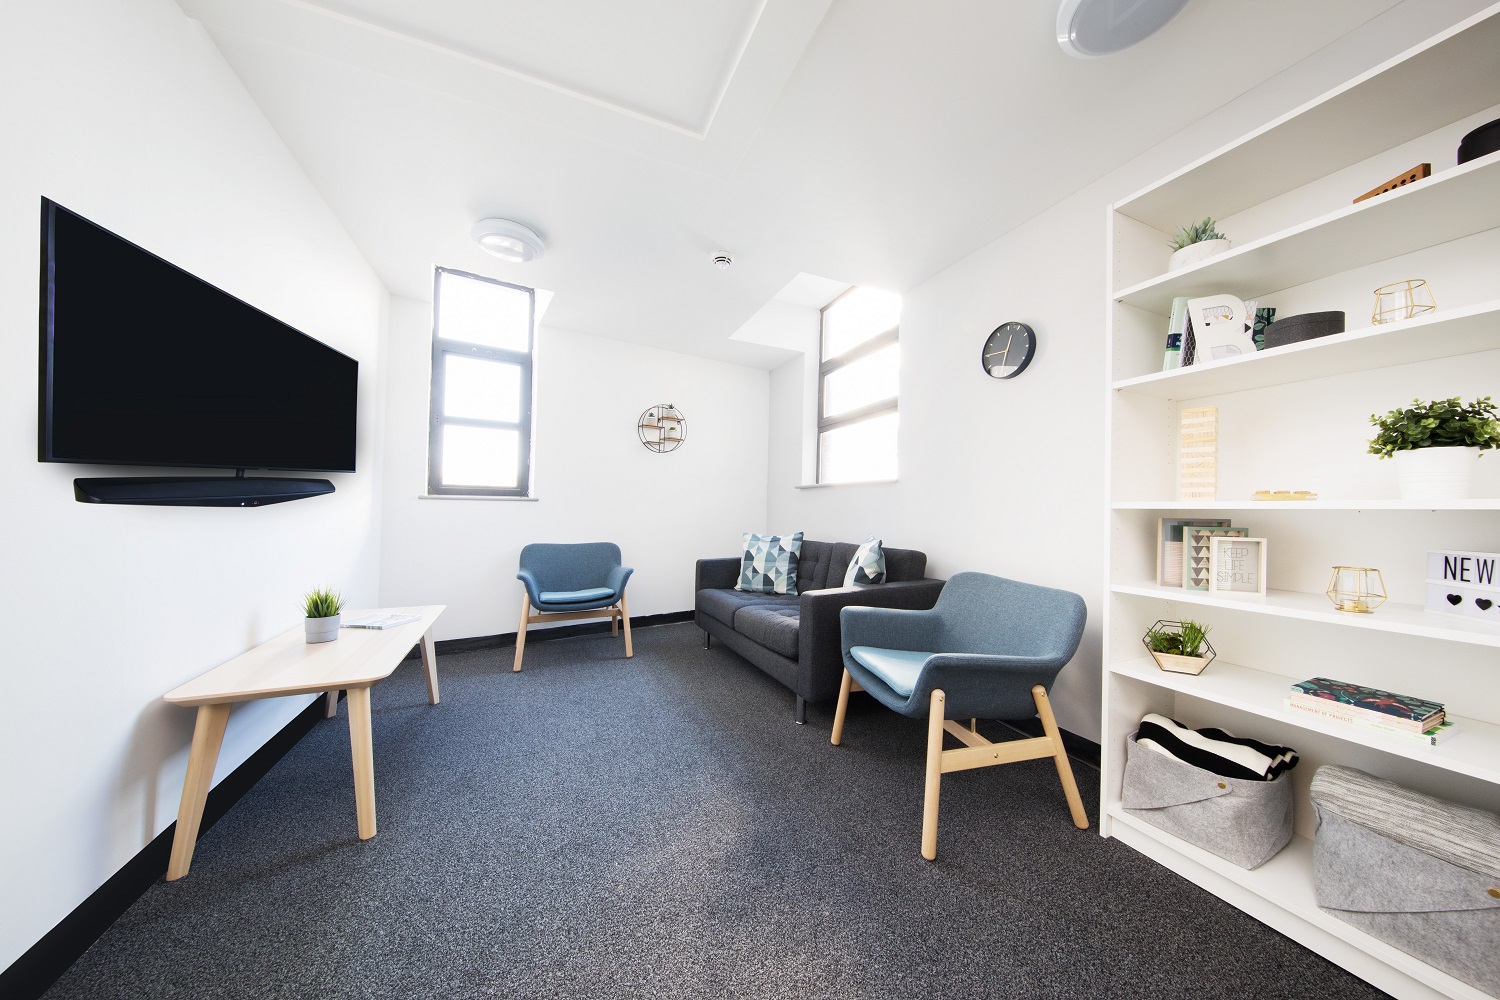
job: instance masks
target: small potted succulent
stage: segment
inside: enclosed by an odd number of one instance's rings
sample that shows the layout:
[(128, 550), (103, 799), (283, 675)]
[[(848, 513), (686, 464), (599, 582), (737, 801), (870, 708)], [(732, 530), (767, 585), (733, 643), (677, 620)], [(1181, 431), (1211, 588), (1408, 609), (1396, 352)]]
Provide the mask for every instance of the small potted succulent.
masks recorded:
[(1207, 638), (1208, 626), (1191, 620), (1158, 620), (1143, 637), (1142, 641), (1162, 671), (1199, 675), (1217, 655)]
[(1202, 221), (1183, 226), (1167, 241), (1174, 251), (1169, 259), (1168, 270), (1173, 271), (1187, 267), (1227, 250), (1231, 241), (1217, 230), (1215, 220), (1211, 217), (1205, 217)]
[(1500, 414), (1488, 395), (1465, 405), (1459, 397), (1427, 401), (1416, 399), (1408, 406), (1369, 418), (1379, 433), (1369, 443), (1368, 453), (1395, 460), (1399, 493), (1402, 500), (1437, 501), (1468, 499), (1476, 462), (1484, 450), (1500, 447)]
[(306, 643), (316, 643), (336, 640), (339, 636), (341, 611), (345, 604), (344, 598), (337, 592), (324, 588), (318, 588), (305, 595), (304, 602)]

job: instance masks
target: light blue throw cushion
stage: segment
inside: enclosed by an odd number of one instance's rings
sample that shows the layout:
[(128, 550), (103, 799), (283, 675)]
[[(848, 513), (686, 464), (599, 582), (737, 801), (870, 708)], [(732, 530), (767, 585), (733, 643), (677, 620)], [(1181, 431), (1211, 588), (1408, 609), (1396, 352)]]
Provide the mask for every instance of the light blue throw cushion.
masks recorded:
[(798, 569), (803, 533), (799, 532), (786, 536), (764, 535), (744, 532), (740, 576), (734, 589), (744, 592), (786, 595), (796, 595)]
[(843, 586), (847, 587), (859, 585), (876, 585), (885, 583), (887, 578), (885, 558), (881, 540), (872, 535), (862, 542), (851, 559), (843, 581)]
[(538, 596), (543, 604), (573, 604), (597, 601), (603, 600), (614, 596), (614, 591), (608, 588), (597, 587), (571, 591), (542, 591)]
[(873, 673), (895, 692), (903, 697), (909, 697), (913, 692), (916, 680), (922, 666), (933, 653), (861, 646), (850, 647), (849, 653), (858, 663)]

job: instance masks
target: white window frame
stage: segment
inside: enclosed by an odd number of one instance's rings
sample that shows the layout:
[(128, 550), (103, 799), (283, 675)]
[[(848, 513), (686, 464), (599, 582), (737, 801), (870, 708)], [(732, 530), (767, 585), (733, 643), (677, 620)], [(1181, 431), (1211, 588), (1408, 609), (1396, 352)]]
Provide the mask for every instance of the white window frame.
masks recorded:
[(827, 339), (826, 312), (846, 296), (858, 290), (859, 286), (851, 286), (820, 309), (819, 340), (819, 361), (815, 439), (815, 482), (819, 485), (840, 485), (853, 482), (843, 480), (830, 482), (824, 478), (822, 445), (824, 433), (866, 420), (897, 413), (899, 409), (899, 388), (897, 395), (874, 402), (831, 418), (824, 416), (825, 384), (829, 375), (882, 349), (899, 342), (900, 323), (847, 351), (832, 361), (825, 357)]
[[(534, 370), (536, 339), (536, 295), (534, 289), (454, 269), (438, 267), (434, 269), (433, 322), (427, 492), (431, 496), (529, 497), (532, 477)], [(488, 283), (526, 292), (529, 298), (527, 351), (522, 352), (442, 338), (438, 286), (444, 274)], [(454, 425), (518, 430), (521, 439), (518, 454), (517, 486), (513, 488), (444, 485), (441, 480), (443, 429)], [(516, 365), (520, 368), (520, 417), (518, 421), (502, 421), (448, 416), (444, 414), (445, 356), (449, 354)]]

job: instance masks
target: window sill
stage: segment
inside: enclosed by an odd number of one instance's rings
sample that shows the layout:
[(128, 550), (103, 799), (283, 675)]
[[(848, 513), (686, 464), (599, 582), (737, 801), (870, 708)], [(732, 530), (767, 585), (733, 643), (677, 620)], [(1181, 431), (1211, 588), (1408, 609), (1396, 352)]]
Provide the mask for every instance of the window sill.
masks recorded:
[(492, 496), (486, 495), (464, 495), (448, 494), (442, 495), (420, 494), (416, 497), (421, 500), (489, 501), (518, 502), (539, 502), (539, 497)]
[(792, 488), (796, 490), (809, 490), (857, 486), (888, 485), (898, 484), (899, 479), (883, 479), (879, 480), (856, 481), (832, 483), (817, 483), (797, 485)]

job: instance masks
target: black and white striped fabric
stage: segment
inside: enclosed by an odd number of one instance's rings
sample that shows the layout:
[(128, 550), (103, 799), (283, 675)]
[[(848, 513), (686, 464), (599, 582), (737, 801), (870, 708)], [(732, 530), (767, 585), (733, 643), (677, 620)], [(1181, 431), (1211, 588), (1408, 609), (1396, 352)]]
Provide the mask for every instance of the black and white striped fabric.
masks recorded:
[(1216, 775), (1246, 780), (1270, 781), (1296, 766), (1299, 758), (1292, 748), (1267, 744), (1252, 739), (1236, 737), (1218, 728), (1192, 729), (1162, 715), (1151, 713), (1142, 718), (1135, 740), (1139, 745), (1178, 759)]

